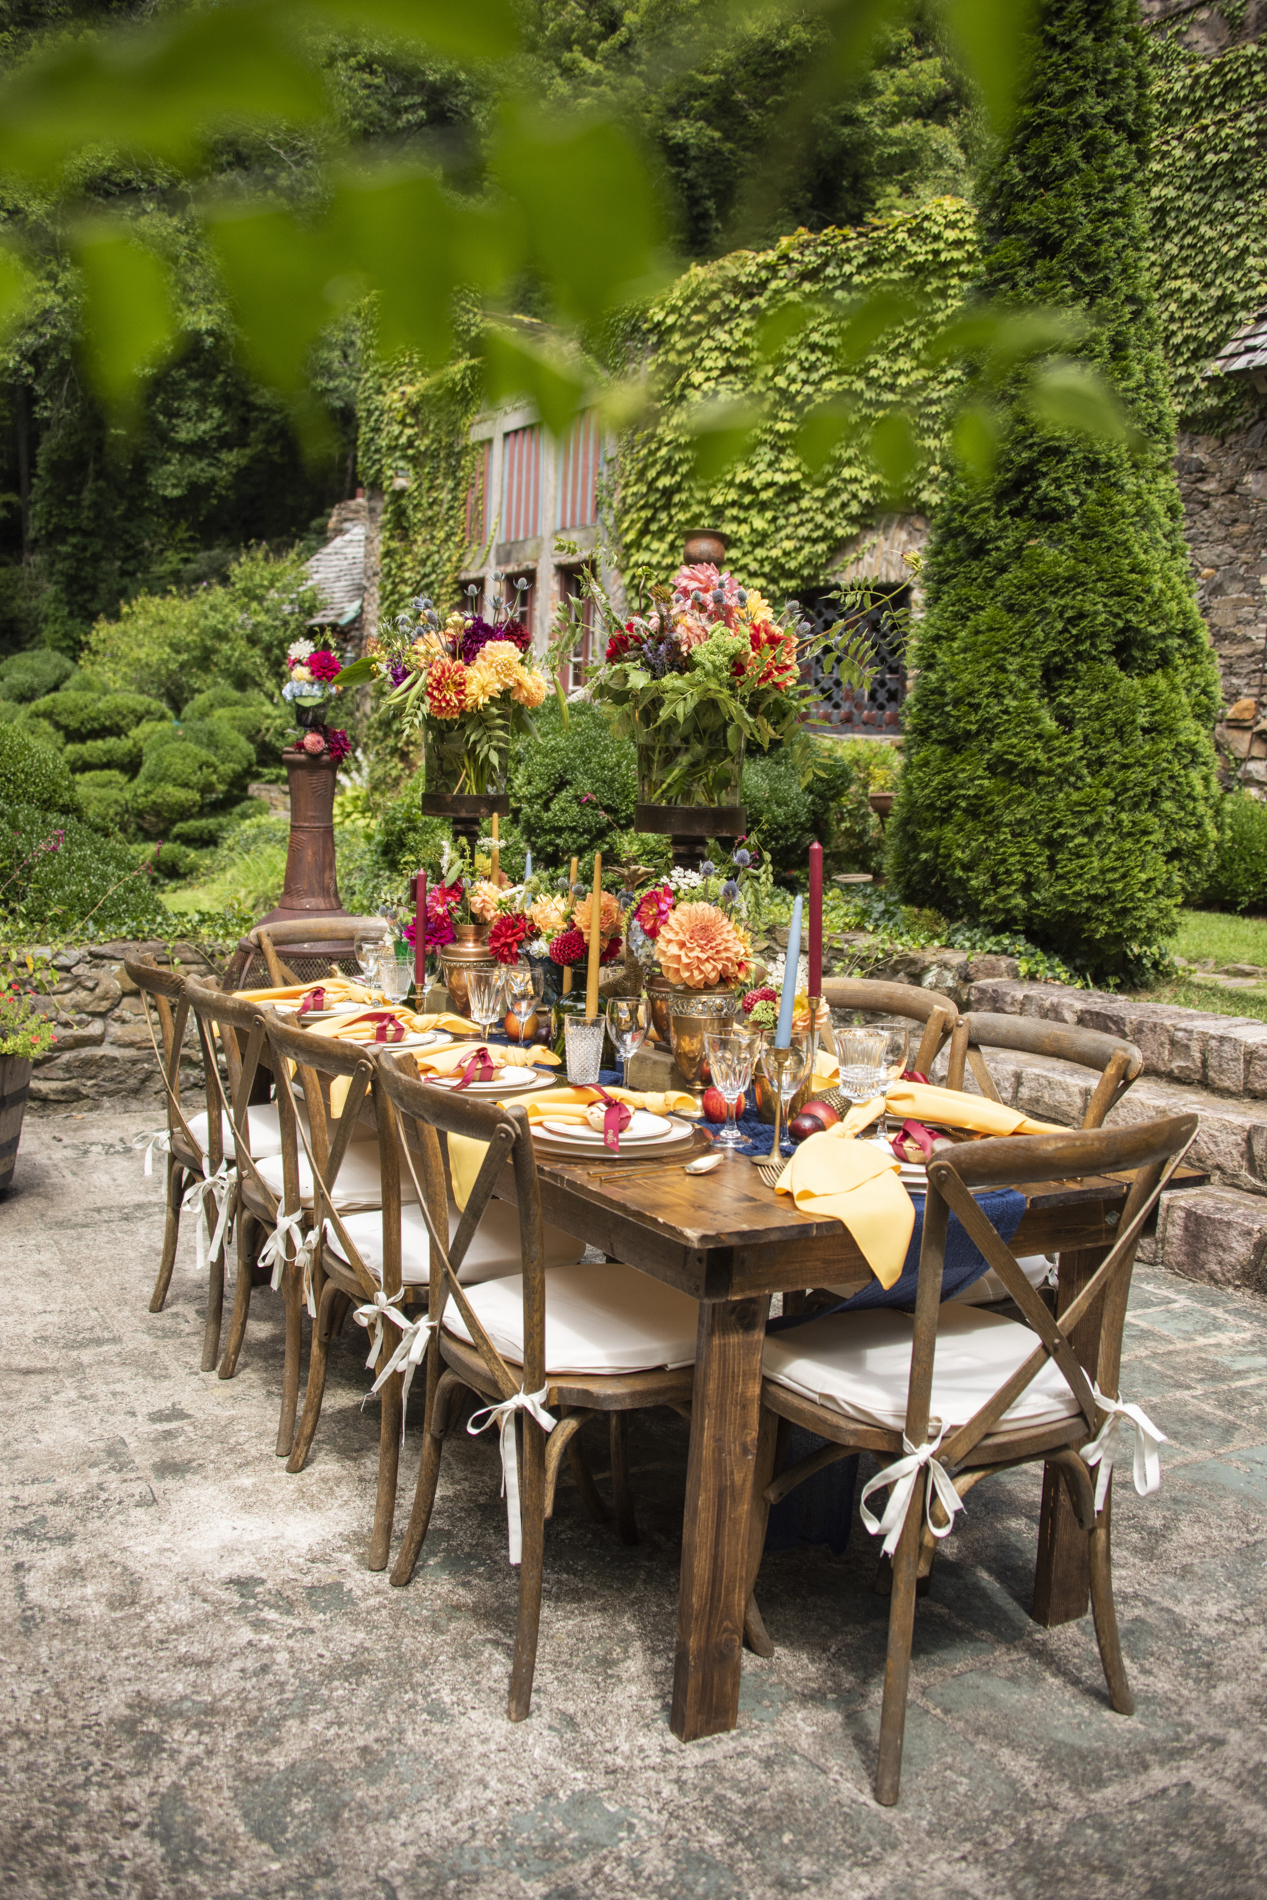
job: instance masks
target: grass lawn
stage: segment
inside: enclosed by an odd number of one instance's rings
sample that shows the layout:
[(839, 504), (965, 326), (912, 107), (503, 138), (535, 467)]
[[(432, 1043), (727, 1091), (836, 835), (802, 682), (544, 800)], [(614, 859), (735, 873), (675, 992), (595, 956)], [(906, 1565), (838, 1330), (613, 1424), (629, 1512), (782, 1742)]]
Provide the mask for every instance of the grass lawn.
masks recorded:
[(1242, 963), (1267, 967), (1267, 919), (1189, 910), (1181, 913), (1179, 931), (1171, 946), (1175, 955), (1197, 963), (1209, 959), (1219, 966), (1230, 963)]

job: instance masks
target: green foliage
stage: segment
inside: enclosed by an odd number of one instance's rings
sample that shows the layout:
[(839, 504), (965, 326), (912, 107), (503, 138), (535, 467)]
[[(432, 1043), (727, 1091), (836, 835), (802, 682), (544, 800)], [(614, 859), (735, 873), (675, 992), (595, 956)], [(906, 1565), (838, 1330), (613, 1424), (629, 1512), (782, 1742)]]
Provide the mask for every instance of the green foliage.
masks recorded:
[(103, 832), (125, 832), (129, 826), (131, 811), (128, 779), (121, 771), (104, 769), (79, 772), (74, 782), (86, 822)]
[(536, 861), (543, 866), (566, 865), (572, 855), (584, 856), (598, 850), (609, 857), (614, 836), (629, 829), (637, 792), (636, 760), (632, 741), (615, 739), (606, 720), (595, 708), (581, 704), (569, 707), (566, 726), (558, 702), (546, 702), (538, 718), (538, 739), (520, 746), (509, 782), (512, 812)]
[(52, 1022), (38, 1007), (33, 996), (20, 990), (15, 980), (6, 988), (0, 988), (0, 1055), (28, 1060), (45, 1053), (56, 1040)]
[(748, 758), (743, 771), (742, 798), (752, 835), (770, 858), (777, 873), (798, 888), (804, 886), (809, 845), (816, 840), (823, 845), (826, 873), (879, 870), (881, 828), (867, 801), (872, 790), (893, 790), (900, 767), (900, 752), (893, 746), (864, 740), (816, 739), (813, 744), (814, 776), (803, 787), (792, 760), (781, 750)]
[[(1267, 299), (1267, 145), (1262, 138), (1262, 104), (1267, 92), (1267, 41), (1260, 37), (1232, 47), (1213, 59), (1182, 44), (1189, 20), (1186, 14), (1177, 23), (1156, 27), (1148, 36), (1157, 121), (1148, 179), (1149, 211), (1157, 283), (1158, 314), (1181, 423), (1188, 428), (1219, 433), (1249, 420), (1259, 400), (1243, 378), (1205, 376), (1209, 361)], [(1235, 8), (1225, 0), (1222, 12), (1231, 16)]]
[[(871, 462), (864, 438), (870, 426), (900, 404), (910, 406), (922, 466), (909, 497), (912, 507), (930, 511), (945, 492), (947, 415), (960, 383), (959, 369), (923, 361), (933, 330), (959, 305), (977, 265), (976, 215), (964, 202), (940, 197), (914, 211), (856, 231), (796, 232), (765, 252), (740, 252), (686, 273), (630, 327), (625, 346), (631, 353), (651, 352), (658, 409), (655, 427), (633, 430), (623, 444), (614, 507), (623, 567), (668, 577), (680, 562), (682, 533), (700, 521), (724, 521), (732, 532), (727, 565), (779, 606), (787, 595), (828, 580), (845, 540), (865, 529), (887, 497), (886, 479)], [(712, 479), (696, 476), (694, 429), (706, 400), (741, 397), (766, 405), (765, 416), (736, 462)], [(916, 286), (922, 302), (888, 327), (856, 361), (841, 355), (840, 319), (853, 301), (889, 288), (895, 293)], [(812, 405), (840, 400), (854, 404), (857, 432), (834, 450), (816, 476), (798, 451), (798, 431)]]
[(61, 753), (49, 747), (22, 725), (0, 727), (0, 802), (26, 804), (48, 813), (77, 813), (80, 808), (77, 790)]
[(165, 929), (165, 915), (154, 894), (151, 873), (152, 852), (139, 866), (132, 852), (76, 818), (57, 822), (64, 835), (59, 850), (40, 850), (50, 831), (48, 812), (21, 801), (0, 800), (0, 908), (7, 931), (26, 940), (157, 936)]
[(1205, 882), (1195, 892), (1198, 901), (1212, 909), (1242, 913), (1267, 911), (1267, 805), (1239, 793), (1224, 796), (1219, 802), (1217, 843)]
[(125, 737), (88, 740), (77, 744), (68, 744), (61, 754), (68, 768), (78, 773), (106, 769), (129, 773), (140, 766), (143, 748), (134, 731)]
[(17, 654), (0, 664), (0, 698), (21, 703), (37, 700), (61, 686), (73, 670), (72, 663), (62, 655), (47, 649), (37, 649)]
[(918, 678), (906, 709), (907, 757), (891, 827), (891, 871), (900, 895), (993, 931), (1020, 931), (1080, 967), (1110, 973), (1173, 930), (1178, 899), (1212, 843), (1213, 756), (1208, 733), (1218, 701), (1217, 677), (1193, 596), (1172, 467), (1173, 423), (1149, 280), (1141, 173), (1149, 120), (1146, 67), (1132, 0), (1048, 0), (1034, 85), (1014, 137), (985, 182), (986, 294), (1022, 307), (1085, 301), (1099, 321), (1090, 349), (1147, 436), (1143, 452), (1040, 426), (1014, 409), (992, 478), (958, 481), (937, 519), (928, 565), (929, 607), (912, 655)]
[(139, 693), (114, 692), (103, 695), (93, 691), (62, 690), (30, 704), (23, 717), (52, 724), (70, 739), (82, 741), (126, 734), (141, 721), (163, 715), (163, 705)]

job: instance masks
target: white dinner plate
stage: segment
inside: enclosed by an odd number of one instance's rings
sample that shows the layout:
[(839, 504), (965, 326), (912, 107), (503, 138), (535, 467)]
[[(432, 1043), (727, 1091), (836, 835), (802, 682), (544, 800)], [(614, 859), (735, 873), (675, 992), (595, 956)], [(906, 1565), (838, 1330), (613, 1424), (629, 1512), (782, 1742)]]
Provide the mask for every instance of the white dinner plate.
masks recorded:
[(545, 1157), (599, 1158), (610, 1161), (643, 1158), (649, 1155), (672, 1154), (680, 1150), (684, 1152), (694, 1145), (695, 1127), (684, 1119), (675, 1116), (669, 1118), (670, 1126), (667, 1133), (647, 1141), (630, 1144), (624, 1140), (617, 1154), (605, 1149), (600, 1139), (597, 1143), (576, 1138), (579, 1131), (572, 1129), (568, 1136), (553, 1134), (539, 1124), (533, 1129), (534, 1144)]
[[(547, 1089), (555, 1085), (555, 1077), (535, 1067), (512, 1065), (506, 1065), (489, 1081), (472, 1081), (461, 1093), (476, 1096), (498, 1097)], [(441, 1077), (424, 1078), (437, 1086), (454, 1089), (460, 1079), (460, 1073)]]
[[(649, 1141), (663, 1139), (671, 1130), (670, 1119), (640, 1109), (632, 1111), (632, 1119), (628, 1127), (619, 1132), (622, 1148), (625, 1144), (642, 1145)], [(539, 1125), (547, 1132), (568, 1139), (578, 1140), (588, 1145), (605, 1146), (604, 1133), (589, 1126), (573, 1122), (547, 1120)]]

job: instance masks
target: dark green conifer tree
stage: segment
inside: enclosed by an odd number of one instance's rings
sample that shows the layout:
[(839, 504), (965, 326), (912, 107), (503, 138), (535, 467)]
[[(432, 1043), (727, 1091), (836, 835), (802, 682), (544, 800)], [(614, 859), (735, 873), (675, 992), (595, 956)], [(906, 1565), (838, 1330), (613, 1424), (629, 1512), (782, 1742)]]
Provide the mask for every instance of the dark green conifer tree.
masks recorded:
[(1178, 490), (1173, 474), (1174, 422), (1150, 284), (1142, 177), (1150, 120), (1148, 77), (1135, 0), (1045, 0), (1034, 76), (1009, 145), (990, 166), (980, 194), (988, 248), (982, 292), (1002, 304), (1078, 306), (1098, 327), (1086, 350), (1119, 393), (1147, 442), (1143, 451), (1039, 426), (1025, 416), (1021, 378), (1007, 395), (1007, 433), (990, 479), (959, 478), (936, 520), (928, 557), (928, 609), (915, 641), (916, 684), (907, 705), (907, 761), (891, 828), (891, 872), (901, 896), (958, 917), (1025, 934), (1099, 976), (1127, 966), (1135, 953), (1172, 933), (1177, 904), (1198, 877), (1213, 840), (1214, 760), (1209, 734), (1219, 702), (1218, 678), (1189, 575)]

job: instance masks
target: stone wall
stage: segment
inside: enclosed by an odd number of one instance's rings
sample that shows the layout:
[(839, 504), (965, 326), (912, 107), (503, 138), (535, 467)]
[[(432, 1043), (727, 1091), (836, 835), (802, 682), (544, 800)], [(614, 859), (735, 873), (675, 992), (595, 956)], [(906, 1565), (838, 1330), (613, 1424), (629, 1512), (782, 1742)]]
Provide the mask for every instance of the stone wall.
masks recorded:
[[(40, 1002), (42, 1010), (55, 1022), (56, 1046), (33, 1065), (28, 1112), (130, 1098), (154, 1104), (161, 1099), (162, 1089), (141, 997), (124, 968), (124, 955), (150, 954), (157, 964), (194, 974), (215, 975), (229, 953), (212, 946), (206, 951), (191, 943), (112, 943), (67, 947), (51, 957), (57, 981)], [(182, 1062), (182, 1083), (197, 1083), (202, 1076), (192, 1024), (186, 1039), (190, 1058), (187, 1074)], [(47, 951), (35, 948), (32, 956), (47, 956)], [(154, 1035), (161, 1036), (155, 1015)]]
[(1246, 698), (1258, 698), (1263, 665), (1267, 576), (1267, 417), (1228, 438), (1184, 433), (1179, 436), (1177, 468), (1199, 601), (1208, 625), (1220, 668), (1226, 706)]

